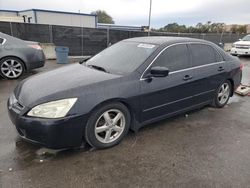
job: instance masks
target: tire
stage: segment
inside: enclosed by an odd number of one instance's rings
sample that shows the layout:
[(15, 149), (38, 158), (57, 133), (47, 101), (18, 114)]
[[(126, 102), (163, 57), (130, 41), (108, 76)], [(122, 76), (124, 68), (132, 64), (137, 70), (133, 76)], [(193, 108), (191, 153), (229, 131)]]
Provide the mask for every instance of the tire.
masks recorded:
[(23, 63), (20, 59), (13, 57), (5, 57), (7, 58), (3, 58), (0, 62), (0, 74), (3, 78), (10, 79), (16, 79), (20, 77), (24, 73), (25, 69), (25, 67)]
[(131, 119), (130, 113), (126, 106), (121, 103), (111, 103), (103, 106), (92, 112), (92, 113), (87, 123), (85, 130), (85, 138), (89, 145), (90, 145), (95, 148), (99, 149), (103, 149), (111, 147), (116, 145), (119, 144), (128, 132), (129, 130)]
[(220, 85), (216, 91), (215, 97), (213, 102), (213, 106), (217, 108), (222, 108), (227, 104), (231, 94), (232, 90), (232, 85), (230, 81), (228, 80), (225, 81)]

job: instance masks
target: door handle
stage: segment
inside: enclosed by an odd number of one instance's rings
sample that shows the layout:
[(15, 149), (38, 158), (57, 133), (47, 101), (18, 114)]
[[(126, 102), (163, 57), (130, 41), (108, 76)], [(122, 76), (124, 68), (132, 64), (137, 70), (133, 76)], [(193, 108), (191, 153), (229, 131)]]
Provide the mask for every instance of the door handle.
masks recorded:
[(188, 75), (185, 75), (183, 79), (185, 81), (192, 79), (192, 76)]
[(224, 68), (223, 67), (219, 67), (217, 70), (220, 72), (224, 70)]

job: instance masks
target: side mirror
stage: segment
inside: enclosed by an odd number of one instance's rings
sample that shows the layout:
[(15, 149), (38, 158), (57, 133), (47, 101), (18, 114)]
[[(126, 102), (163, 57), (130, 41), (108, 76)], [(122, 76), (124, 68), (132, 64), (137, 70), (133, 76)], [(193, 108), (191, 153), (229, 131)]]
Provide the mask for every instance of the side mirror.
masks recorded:
[(242, 41), (241, 37), (239, 40), (240, 41)]
[(151, 76), (156, 77), (165, 77), (169, 75), (169, 69), (165, 67), (161, 67), (157, 66), (156, 67), (152, 67), (150, 71)]

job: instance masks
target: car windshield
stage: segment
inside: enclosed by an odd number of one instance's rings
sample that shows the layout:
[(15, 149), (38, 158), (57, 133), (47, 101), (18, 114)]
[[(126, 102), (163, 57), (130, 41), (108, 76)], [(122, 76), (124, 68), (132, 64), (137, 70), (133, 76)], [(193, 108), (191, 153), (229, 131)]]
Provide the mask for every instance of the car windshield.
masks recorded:
[(243, 39), (242, 37), (242, 41), (250, 41), (250, 35), (245, 36)]
[(134, 42), (123, 41), (115, 44), (104, 50), (90, 59), (86, 62), (86, 66), (94, 68), (103, 71), (115, 74), (121, 74), (123, 75), (128, 74), (134, 71), (154, 52), (158, 45), (142, 43)]

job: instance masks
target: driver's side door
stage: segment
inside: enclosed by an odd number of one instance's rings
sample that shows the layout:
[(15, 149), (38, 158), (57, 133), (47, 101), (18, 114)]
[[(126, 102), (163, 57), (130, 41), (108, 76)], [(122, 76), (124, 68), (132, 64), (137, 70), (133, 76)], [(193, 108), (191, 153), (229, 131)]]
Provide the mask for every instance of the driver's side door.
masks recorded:
[[(160, 54), (146, 71), (143, 76), (140, 83), (141, 91), (141, 103), (142, 109), (141, 122), (149, 121), (177, 113), (195, 104), (192, 99), (193, 92), (192, 87), (194, 85), (193, 80), (194, 71), (191, 67), (190, 57), (188, 48), (186, 44), (177, 44), (166, 48)], [(154, 77), (150, 80), (145, 78), (150, 71), (150, 68), (155, 66), (166, 67), (169, 69), (169, 75), (165, 77)]]

